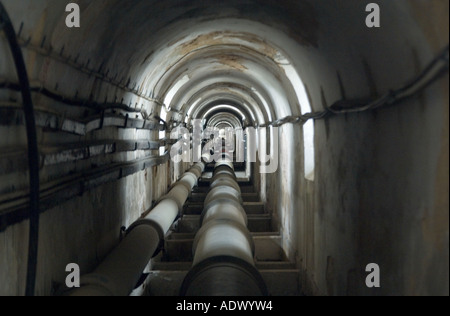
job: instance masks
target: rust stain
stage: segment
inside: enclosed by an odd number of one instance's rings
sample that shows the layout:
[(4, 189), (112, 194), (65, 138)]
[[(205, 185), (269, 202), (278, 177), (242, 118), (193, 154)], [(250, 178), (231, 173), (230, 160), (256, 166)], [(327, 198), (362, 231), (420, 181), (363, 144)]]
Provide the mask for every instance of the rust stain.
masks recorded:
[(274, 47), (269, 44), (263, 39), (259, 38), (252, 34), (248, 33), (241, 33), (235, 38), (238, 38), (244, 41), (257, 45), (262, 45), (260, 52), (261, 52), (265, 55), (273, 59), (277, 56), (278, 52)]
[(167, 45), (167, 47), (175, 46), (178, 43), (184, 40), (187, 36), (183, 36), (181, 37), (169, 42)]
[(221, 55), (223, 56), (219, 56), (218, 61), (219, 63), (232, 68), (242, 71), (248, 70), (248, 68), (243, 65), (243, 61), (239, 56), (233, 55)]
[(275, 58), (277, 54), (277, 50), (270, 45), (264, 40), (252, 34), (243, 32), (238, 33), (229, 31), (220, 31), (204, 34), (198, 36), (192, 40), (182, 44), (177, 47), (181, 55), (186, 55), (190, 53), (194, 50), (198, 49), (202, 47), (211, 47), (220, 45), (224, 45), (228, 44), (233, 45), (233, 43), (229, 39), (238, 40), (248, 44), (256, 50), (271, 58)]

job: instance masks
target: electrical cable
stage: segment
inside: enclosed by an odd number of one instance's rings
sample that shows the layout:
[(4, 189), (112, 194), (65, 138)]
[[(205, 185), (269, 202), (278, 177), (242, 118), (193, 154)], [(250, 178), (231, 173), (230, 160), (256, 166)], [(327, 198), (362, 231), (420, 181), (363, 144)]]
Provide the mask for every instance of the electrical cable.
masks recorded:
[(446, 73), (448, 73), (449, 67), (449, 46), (448, 46), (412, 81), (403, 87), (397, 90), (392, 90), (381, 97), (370, 102), (352, 101), (339, 101), (322, 111), (309, 113), (299, 116), (290, 116), (268, 123), (258, 126), (264, 128), (269, 126), (278, 127), (287, 124), (306, 123), (309, 119), (318, 120), (331, 115), (336, 115), (361, 112), (378, 109), (379, 108), (396, 104), (416, 95), (425, 89)]
[(14, 61), (21, 88), (22, 99), (25, 117), (28, 147), (29, 180), (30, 186), (29, 235), (28, 260), (27, 267), (26, 290), (25, 296), (34, 296), (35, 292), (38, 252), (39, 222), (39, 159), (35, 118), (33, 105), (28, 76), (21, 49), (17, 41), (16, 34), (8, 14), (1, 1), (0, 4), (0, 22), (3, 30), (8, 42)]
[[(123, 110), (127, 112), (131, 112), (138, 113), (143, 111), (141, 109), (133, 108), (124, 104), (115, 102), (109, 103), (99, 103), (91, 101), (74, 98), (74, 99), (63, 96), (46, 88), (42, 87), (30, 87), (31, 92), (39, 93), (51, 99), (65, 104), (71, 106), (78, 106), (92, 108), (97, 110), (118, 109)], [(21, 91), (21, 88), (19, 84), (12, 83), (4, 81), (0, 81), (0, 89), (8, 89), (14, 91)]]

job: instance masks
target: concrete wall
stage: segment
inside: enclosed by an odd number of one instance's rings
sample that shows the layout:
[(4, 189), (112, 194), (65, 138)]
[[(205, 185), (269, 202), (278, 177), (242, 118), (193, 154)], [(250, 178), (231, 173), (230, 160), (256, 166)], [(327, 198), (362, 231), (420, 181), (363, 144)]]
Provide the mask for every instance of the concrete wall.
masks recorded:
[[(80, 265), (82, 274), (92, 271), (119, 242), (121, 237), (121, 227), (127, 227), (152, 207), (153, 203), (166, 193), (171, 183), (171, 175), (173, 168), (170, 163), (148, 168), (116, 181), (109, 182), (84, 193), (44, 212), (40, 217), (39, 250), (36, 295), (51, 295), (65, 281), (67, 264), (76, 263)], [(77, 40), (62, 45), (66, 48), (56, 55), (54, 49), (71, 36), (69, 29), (57, 25), (63, 25), (65, 3), (58, 1), (2, 1), (9, 13), (17, 32), (23, 22), (20, 40), (31, 38), (29, 45), (22, 47), (25, 61), (32, 86), (41, 85), (69, 98), (83, 98), (99, 102), (115, 102), (123, 99), (123, 103), (140, 106), (149, 113), (154, 105), (123, 89), (112, 86), (102, 78), (79, 70), (84, 66), (106, 74), (107, 69), (100, 69), (93, 49), (102, 43), (77, 38), (79, 42), (87, 43), (91, 47), (78, 48)], [(0, 234), (0, 295), (23, 295), (25, 291), (26, 270), (28, 249), (28, 220), (9, 227)], [(106, 127), (84, 135), (58, 132), (51, 129), (38, 128), (38, 141), (41, 148), (110, 140), (141, 141), (158, 140), (158, 133), (142, 130)], [(150, 155), (158, 155), (157, 150), (102, 154), (92, 158), (41, 167), (41, 187), (53, 182), (58, 182), (68, 176), (86, 173), (99, 167), (112, 166), (117, 163), (133, 162)], [(66, 105), (34, 93), (34, 108), (76, 120), (82, 120), (99, 112), (83, 108)], [(24, 125), (12, 126), (2, 126), (1, 148), (3, 153), (16, 150), (26, 155), (26, 142)], [(3, 198), (29, 188), (27, 171), (12, 173), (2, 169), (0, 188)], [(0, 78), (15, 82), (16, 74), (7, 43), (2, 35), (0, 39)], [(2, 107), (8, 102), (16, 102), (20, 106), (20, 94), (2, 89), (0, 93)], [(76, 63), (75, 58), (82, 49), (84, 56), (79, 56)], [(69, 32), (65, 34), (58, 34), (62, 29)], [(93, 15), (100, 13), (91, 7)], [(140, 112), (136, 118), (144, 118)], [(88, 1), (82, 4), (88, 6)]]
[[(41, 214), (40, 222), (38, 272), (36, 295), (52, 295), (59, 285), (64, 284), (67, 274), (65, 270), (67, 264), (76, 263), (80, 265), (82, 274), (91, 272), (120, 241), (121, 233), (121, 227), (128, 227), (152, 206), (152, 202), (160, 197), (165, 191), (167, 180), (167, 167), (163, 166), (148, 169), (144, 171), (115, 182), (100, 187)], [(0, 234), (1, 255), (0, 260), (0, 295), (23, 295), (25, 290), (28, 236), (28, 220), (19, 224), (9, 227), (5, 232)]]
[[(303, 137), (301, 129), (296, 127), (293, 135), (283, 127), (280, 138), (280, 167), (277, 173), (268, 176), (267, 207), (274, 212), (275, 223), (281, 231), (285, 253), (301, 267), (300, 283), (306, 295), (448, 295), (448, 108), (448, 76), (418, 97), (395, 107), (371, 112), (334, 117), (316, 122), (316, 173), (314, 182), (306, 180), (303, 173)], [(411, 1), (381, 2), (384, 23), (381, 29), (373, 31), (363, 27), (351, 27), (364, 19), (364, 2), (333, 2), (335, 10), (325, 18), (318, 13), (324, 8), (317, 5), (314, 12), (321, 29), (317, 48), (299, 48), (295, 59), (306, 86), (313, 109), (319, 110), (339, 100), (375, 96), (402, 85), (419, 72), (448, 43), (448, 14), (448, 1)], [(381, 269), (382, 289), (368, 289), (365, 284), (366, 275), (365, 268), (370, 263), (378, 263)]]
[[(318, 121), (316, 127), (317, 169), (314, 183), (305, 180), (300, 173), (296, 178), (295, 202), (297, 214), (293, 219), (297, 221), (298, 263), (302, 270), (301, 283), (307, 295), (448, 295), (448, 242), (448, 76), (416, 98), (392, 108), (361, 114), (354, 114)], [(388, 31), (404, 29), (399, 42), (409, 42), (407, 50), (401, 43), (392, 41), (383, 49), (390, 37), (381, 30), (378, 35), (364, 34), (373, 42), (357, 47), (360, 55), (362, 47), (370, 47), (368, 67), (374, 73), (372, 90), (385, 91), (388, 84), (411, 72), (417, 73), (448, 41), (448, 16), (438, 13), (448, 10), (448, 2), (443, 1), (411, 2), (411, 11), (401, 2), (390, 14), (404, 17)], [(338, 69), (344, 79), (343, 87), (348, 98), (361, 96), (367, 87), (358, 87), (358, 74), (349, 75), (351, 61), (344, 58)], [(326, 92), (322, 94), (318, 85), (310, 84), (313, 107), (321, 107), (323, 103), (331, 104), (342, 96), (337, 85), (333, 89), (325, 79), (321, 84)], [(380, 264), (382, 288), (369, 290), (365, 285), (365, 266), (370, 263)], [(410, 11), (420, 24), (399, 25)], [(402, 62), (392, 68), (394, 60)], [(429, 37), (421, 42), (421, 34)], [(333, 50), (334, 55), (339, 55), (339, 50)], [(422, 54), (431, 57), (421, 59)]]
[[(316, 141), (318, 149), (317, 181), (313, 183), (298, 179), (299, 195), (298, 236), (299, 262), (303, 270), (301, 281), (307, 294), (334, 295), (437, 295), (448, 294), (448, 200), (445, 191), (448, 186), (448, 165), (442, 163), (447, 151), (440, 141), (446, 133), (444, 126), (446, 118), (442, 116), (445, 106), (437, 96), (440, 92), (437, 86), (433, 91), (427, 93), (425, 104), (416, 101), (403, 104), (409, 109), (394, 108), (347, 118), (337, 118), (318, 124), (318, 131), (326, 130), (325, 124), (329, 124), (330, 134), (319, 132)], [(365, 288), (365, 266), (373, 262), (379, 264), (382, 272), (382, 288), (375, 290)], [(424, 114), (424, 106), (435, 109)]]

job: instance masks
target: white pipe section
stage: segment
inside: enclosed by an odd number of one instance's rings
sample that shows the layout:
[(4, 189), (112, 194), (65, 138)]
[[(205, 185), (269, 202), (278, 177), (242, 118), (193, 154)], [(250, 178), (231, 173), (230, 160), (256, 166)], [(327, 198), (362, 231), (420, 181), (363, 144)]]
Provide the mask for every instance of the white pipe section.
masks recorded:
[(217, 168), (212, 180), (213, 181), (219, 178), (223, 178), (220, 176), (226, 175), (230, 177), (235, 181), (237, 181), (234, 171), (233, 171), (227, 167), (224, 166)]
[(121, 243), (114, 250), (98, 267), (93, 273), (86, 275), (81, 278), (81, 287), (70, 292), (68, 295), (73, 296), (127, 296), (134, 288), (147, 264), (151, 259), (160, 242), (158, 230), (149, 225), (140, 225), (133, 229)]
[(202, 226), (195, 238), (193, 248), (194, 257), (193, 262), (193, 267), (184, 280), (181, 290), (181, 295), (193, 295), (197, 296), (212, 295), (222, 296), (237, 295), (267, 295), (265, 284), (255, 266), (254, 255), (255, 251), (253, 239), (247, 227), (247, 216), (242, 206), (242, 200), (240, 188), (235, 178), (234, 169), (229, 166), (230, 162), (225, 160), (217, 163), (210, 191), (205, 200), (205, 207), (202, 216)]
[(123, 240), (106, 258), (97, 268), (94, 272), (82, 277), (81, 282), (81, 287), (63, 294), (74, 296), (124, 296), (129, 295), (141, 276), (143, 271), (157, 250), (162, 241), (178, 215), (192, 190), (196, 184), (205, 167), (204, 163), (198, 163), (182, 176), (182, 178), (146, 217), (135, 222), (129, 229), (127, 234)]
[(203, 230), (197, 234), (193, 250), (195, 254), (193, 262), (194, 266), (209, 258), (221, 256), (227, 256), (239, 258), (247, 262), (252, 265), (254, 265), (254, 260), (252, 244), (249, 240), (249, 234), (247, 228), (234, 218), (226, 216), (233, 219), (223, 219), (211, 221), (207, 224), (203, 226)]
[(233, 170), (234, 170), (234, 165), (232, 161), (232, 159), (224, 159), (222, 160), (221, 160), (217, 162), (216, 163), (215, 168), (217, 168), (221, 166), (226, 166)]
[(174, 187), (171, 190), (167, 195), (163, 197), (161, 201), (168, 199), (176, 203), (177, 205), (176, 209), (178, 213), (182, 208), (190, 193), (191, 192), (189, 183), (185, 182), (183, 183), (179, 183)]
[(178, 216), (179, 212), (179, 205), (175, 200), (167, 198), (163, 200), (146, 216), (144, 220), (137, 221), (134, 225), (140, 225), (142, 221), (151, 221), (158, 224), (160, 227), (162, 232), (167, 233), (173, 223), (174, 219)]
[[(254, 264), (253, 252), (253, 241), (247, 228), (247, 217), (242, 208), (242, 200), (241, 191), (239, 185), (230, 173), (234, 173), (233, 169), (228, 168), (229, 161), (224, 161), (226, 168), (223, 168), (224, 164), (220, 162), (216, 165), (213, 185), (204, 202), (205, 209), (204, 210), (202, 227), (197, 234), (194, 244), (194, 265), (195, 265), (206, 259), (216, 256), (230, 256), (239, 258), (246, 261), (250, 264)], [(224, 169), (229, 172), (223, 173)]]
[(203, 161), (207, 162), (211, 162), (211, 158), (212, 158), (211, 154), (208, 152), (204, 153), (203, 152), (202, 157)]
[(214, 188), (226, 186), (234, 188), (240, 194), (241, 194), (241, 190), (240, 187), (236, 181), (232, 178), (226, 175), (223, 175), (219, 178), (213, 179), (213, 181), (211, 183), (211, 189), (216, 189)]
[(239, 204), (232, 201), (227, 202), (219, 201), (216, 203), (211, 203), (208, 208), (205, 208), (204, 214), (202, 217), (202, 226), (207, 224), (208, 222), (221, 219), (232, 220), (236, 221), (246, 227), (248, 223), (247, 215), (243, 207)]
[(233, 200), (240, 204), (242, 204), (242, 197), (239, 191), (232, 187), (228, 186), (221, 186), (213, 189), (209, 192), (205, 200), (204, 205), (206, 209), (210, 203), (220, 199), (223, 200)]

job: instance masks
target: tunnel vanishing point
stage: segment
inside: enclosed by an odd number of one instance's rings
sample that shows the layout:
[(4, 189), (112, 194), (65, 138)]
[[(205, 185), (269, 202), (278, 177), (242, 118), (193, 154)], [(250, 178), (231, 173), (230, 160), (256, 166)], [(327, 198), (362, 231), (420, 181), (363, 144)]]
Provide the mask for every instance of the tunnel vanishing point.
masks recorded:
[(321, 0), (226, 0), (222, 1), (170, 0), (0, 0), (0, 295), (145, 296), (449, 296), (449, 83), (448, 70), (449, 2), (445, 0)]

